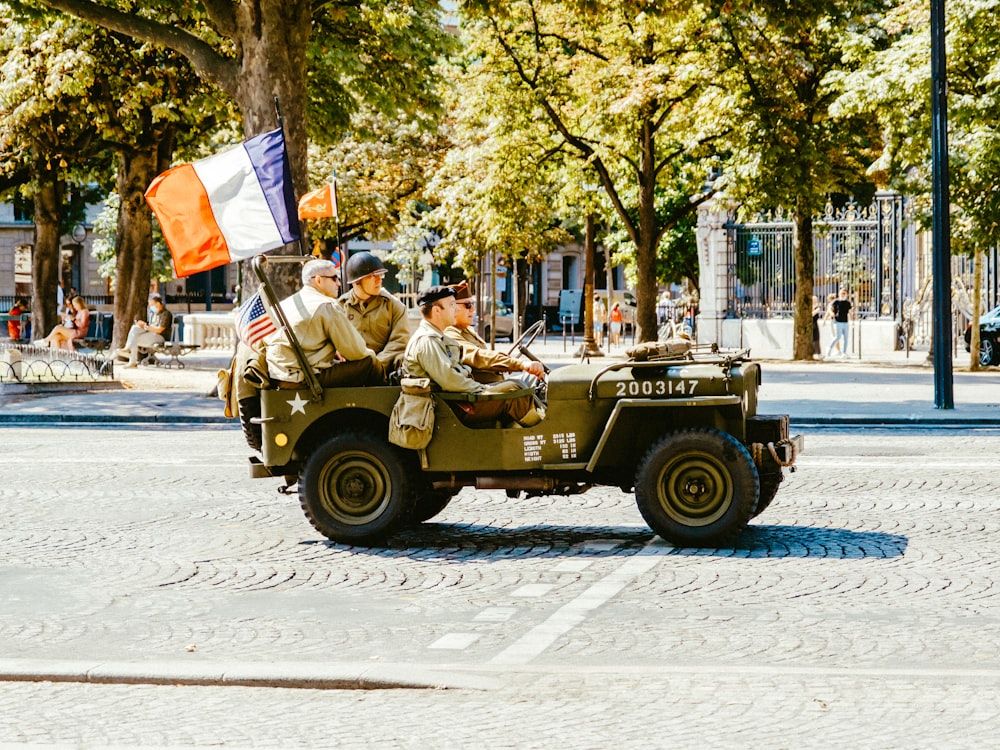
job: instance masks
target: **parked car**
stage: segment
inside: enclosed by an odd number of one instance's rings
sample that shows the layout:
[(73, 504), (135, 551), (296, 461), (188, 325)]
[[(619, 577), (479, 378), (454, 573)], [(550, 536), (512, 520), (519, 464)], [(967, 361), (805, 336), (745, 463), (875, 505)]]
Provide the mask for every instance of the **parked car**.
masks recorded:
[[(504, 339), (513, 342), (514, 318), (512, 309), (503, 302), (498, 300), (495, 321), (496, 331), (495, 340)], [(482, 311), (477, 310), (476, 325), (478, 326), (479, 317), (483, 317), (483, 338), (488, 342), (490, 341), (493, 319), (489, 298), (484, 298)]]
[[(513, 311), (504, 302), (499, 302), (495, 321), (496, 325), (496, 341), (504, 340), (513, 341), (514, 320)], [(411, 334), (415, 332), (422, 318), (421, 310), (417, 307), (410, 307), (407, 312), (407, 326)], [(483, 304), (486, 312), (482, 313), (484, 320), (483, 338), (488, 342), (490, 341), (491, 327), (492, 322), (489, 310), (489, 298)], [(478, 327), (479, 313), (478, 309), (474, 324)]]
[[(994, 365), (1000, 363), (1000, 305), (980, 316), (980, 340), (979, 361), (981, 365), (986, 366)], [(964, 338), (966, 351), (971, 351), (971, 323), (966, 327)]]

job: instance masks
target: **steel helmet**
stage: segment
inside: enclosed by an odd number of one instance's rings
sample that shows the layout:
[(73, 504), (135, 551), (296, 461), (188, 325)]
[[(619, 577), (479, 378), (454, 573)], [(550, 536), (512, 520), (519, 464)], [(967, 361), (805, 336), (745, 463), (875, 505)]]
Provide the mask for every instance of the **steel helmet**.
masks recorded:
[(345, 271), (346, 283), (350, 285), (355, 283), (372, 274), (380, 272), (385, 273), (385, 268), (382, 262), (374, 255), (368, 252), (362, 251), (350, 256), (346, 262)]

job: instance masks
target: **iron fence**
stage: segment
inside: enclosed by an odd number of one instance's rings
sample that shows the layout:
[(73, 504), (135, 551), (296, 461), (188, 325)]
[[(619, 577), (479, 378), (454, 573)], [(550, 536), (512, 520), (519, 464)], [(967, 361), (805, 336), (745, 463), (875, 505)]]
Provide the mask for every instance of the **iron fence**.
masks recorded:
[(36, 384), (43, 383), (93, 382), (114, 379), (114, 363), (112, 359), (101, 356), (15, 343), (7, 341), (0, 341), (0, 383)]
[[(814, 219), (814, 293), (821, 301), (843, 288), (848, 289), (857, 317), (901, 319), (906, 300), (913, 298), (916, 281), (916, 234), (903, 197), (894, 193), (878, 193), (870, 206), (863, 208), (852, 202), (836, 210), (829, 204), (824, 215)], [(790, 218), (779, 211), (744, 223), (731, 222), (727, 227), (730, 264), (728, 307), (732, 317), (794, 317), (795, 269), (793, 247), (794, 227)]]

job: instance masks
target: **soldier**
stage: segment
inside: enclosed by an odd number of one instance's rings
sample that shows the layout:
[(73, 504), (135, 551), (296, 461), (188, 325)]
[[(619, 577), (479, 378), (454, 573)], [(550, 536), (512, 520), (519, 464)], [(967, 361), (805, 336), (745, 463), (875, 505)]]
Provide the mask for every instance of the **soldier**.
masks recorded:
[(399, 367), (409, 336), (406, 320), (406, 307), (381, 286), (386, 270), (381, 261), (369, 252), (359, 252), (349, 257), (345, 265), (346, 282), (350, 285), (350, 290), (339, 298), (348, 318), (361, 335), (368, 347), (373, 350), (386, 373), (391, 373)]
[[(421, 293), (417, 300), (424, 318), (405, 349), (404, 368), (410, 377), (429, 377), (441, 391), (483, 394), (502, 394), (520, 390), (524, 387), (515, 381), (505, 380), (487, 385), (475, 381), (471, 376), (471, 368), (462, 362), (462, 346), (444, 333), (445, 328), (455, 325), (455, 291), (449, 286), (433, 286)], [(536, 424), (543, 418), (534, 407), (531, 394), (510, 398), (487, 399), (474, 402), (455, 402), (461, 411), (459, 415), (465, 424), (472, 425), (500, 420), (505, 423), (514, 422), (527, 428)]]
[[(330, 260), (311, 260), (302, 267), (303, 289), (279, 303), (283, 312), (320, 384), (324, 387), (374, 385), (384, 385), (383, 371), (373, 351), (366, 347), (364, 340), (348, 319), (343, 309), (336, 302), (340, 290), (338, 269)], [(298, 360), (284, 332), (280, 330), (265, 339), (268, 376), (281, 388), (302, 388), (305, 377)]]
[[(461, 344), (463, 351), (463, 362), (471, 366), (473, 379), (481, 383), (494, 383), (505, 379), (502, 373), (523, 372), (540, 379), (545, 378), (545, 369), (541, 362), (513, 357), (499, 351), (491, 349), (472, 327), (475, 315), (475, 302), (471, 295), (467, 282), (464, 281), (454, 286), (456, 302), (455, 315), (455, 325), (447, 327), (444, 333)], [(526, 384), (533, 385), (531, 378), (521, 378)]]

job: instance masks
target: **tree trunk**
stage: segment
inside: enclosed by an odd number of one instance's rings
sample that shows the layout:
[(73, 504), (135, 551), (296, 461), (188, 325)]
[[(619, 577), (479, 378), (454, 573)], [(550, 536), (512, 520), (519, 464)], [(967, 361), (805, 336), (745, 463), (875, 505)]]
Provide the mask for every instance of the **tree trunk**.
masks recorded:
[(37, 188), (34, 200), (35, 241), (32, 256), (32, 337), (37, 340), (47, 335), (60, 320), (57, 298), (57, 289), (61, 273), (61, 256), (60, 249), (61, 225), (65, 191), (65, 183), (59, 171), (44, 157), (36, 153), (32, 171), (32, 178)]
[(651, 122), (644, 123), (641, 138), (641, 152), (639, 174), (639, 215), (638, 240), (636, 248), (637, 281), (636, 294), (636, 322), (639, 342), (656, 341), (658, 329), (655, 309), (658, 289), (656, 268), (657, 264), (657, 251), (661, 234), (657, 220), (655, 201), (656, 174), (655, 169), (655, 147)]
[(813, 327), (812, 316), (815, 266), (814, 255), (812, 212), (803, 201), (797, 201), (793, 218), (794, 225), (793, 248), (795, 275), (794, 321), (793, 359), (797, 360), (812, 360), (814, 355), (812, 332)]
[[(249, 138), (275, 128), (278, 123), (275, 108), (275, 96), (279, 100), (295, 195), (300, 196), (308, 190), (307, 156), (308, 136), (306, 73), (307, 67), (306, 53), (311, 26), (312, 3), (301, 0), (264, 0), (256, 3), (240, 2), (237, 11), (238, 36), (241, 40), (241, 74), (239, 78), (236, 99), (244, 118), (244, 133)], [(297, 264), (275, 264), (269, 266), (268, 277), (279, 299), (290, 295), (300, 287), (300, 269)], [(256, 289), (257, 281), (249, 261), (244, 261), (244, 275), (249, 290)], [(308, 254), (299, 243), (271, 252), (288, 255)]]
[(982, 299), (982, 270), (985, 259), (985, 253), (977, 246), (974, 255), (974, 266), (970, 338), (970, 371), (980, 371), (979, 351), (981, 344), (979, 322)]
[(144, 191), (158, 172), (158, 161), (155, 151), (143, 150), (132, 152), (120, 152), (118, 160), (117, 189), (121, 199), (118, 217), (116, 259), (116, 283), (114, 313), (113, 346), (122, 346), (135, 319), (147, 319), (149, 288), (152, 263), (152, 238), (151, 213), (144, 199)]

